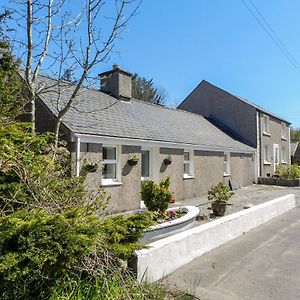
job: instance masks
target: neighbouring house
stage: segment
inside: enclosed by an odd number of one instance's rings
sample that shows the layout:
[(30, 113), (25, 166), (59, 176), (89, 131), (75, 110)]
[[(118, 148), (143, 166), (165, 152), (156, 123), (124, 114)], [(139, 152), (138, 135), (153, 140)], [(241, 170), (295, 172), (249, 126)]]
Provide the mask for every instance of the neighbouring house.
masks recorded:
[(290, 123), (282, 118), (238, 96), (232, 94), (204, 80), (186, 97), (186, 98), (177, 108), (201, 115), (208, 119), (211, 123), (217, 126), (233, 137), (252, 147), (256, 148), (257, 152), (257, 177), (268, 177), (273, 176), (277, 166), (280, 164), (290, 165)]
[(290, 149), (291, 147), (291, 163), (294, 164), (300, 165), (300, 147), (299, 142), (291, 142)]
[[(236, 188), (252, 184), (256, 180), (255, 173), (256, 149), (229, 136), (201, 116), (197, 114), (140, 101), (131, 98), (131, 74), (122, 70), (116, 65), (112, 70), (99, 75), (101, 80), (100, 90), (83, 88), (78, 95), (75, 105), (70, 108), (63, 120), (62, 133), (67, 141), (72, 157), (72, 171), (74, 175), (80, 175), (86, 163), (100, 166), (87, 174), (86, 183), (90, 190), (97, 189), (102, 185), (111, 198), (110, 207), (113, 212), (133, 210), (139, 208), (141, 204), (141, 181), (151, 178), (157, 182), (171, 175), (171, 189), (178, 201), (183, 199), (196, 197), (207, 193), (211, 186), (221, 181), (225, 181)], [(58, 110), (72, 93), (74, 86), (66, 84), (64, 88), (58, 93), (56, 89), (57, 81), (48, 77), (40, 76), (37, 85), (43, 87), (45, 92), (40, 95), (37, 105), (36, 121), (38, 131), (48, 131), (53, 129)], [(56, 103), (59, 97), (61, 103)]]

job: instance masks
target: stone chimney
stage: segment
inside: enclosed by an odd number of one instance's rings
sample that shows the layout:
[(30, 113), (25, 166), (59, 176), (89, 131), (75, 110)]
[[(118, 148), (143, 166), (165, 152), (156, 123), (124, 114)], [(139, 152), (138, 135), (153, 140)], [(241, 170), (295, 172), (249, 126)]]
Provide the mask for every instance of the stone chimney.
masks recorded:
[(132, 96), (132, 78), (131, 80), (132, 75), (131, 73), (121, 70), (119, 65), (113, 65), (113, 69), (109, 71), (99, 74), (100, 80), (100, 90), (105, 93), (115, 97), (118, 99), (123, 100), (130, 100)]

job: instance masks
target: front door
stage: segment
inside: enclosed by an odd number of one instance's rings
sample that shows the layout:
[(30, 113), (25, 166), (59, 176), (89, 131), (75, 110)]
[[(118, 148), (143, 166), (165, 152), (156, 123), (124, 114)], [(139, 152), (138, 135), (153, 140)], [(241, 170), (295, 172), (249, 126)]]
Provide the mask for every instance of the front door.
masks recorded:
[(274, 144), (273, 147), (273, 156), (274, 172), (275, 172), (277, 167), (279, 164), (279, 148), (278, 144)]

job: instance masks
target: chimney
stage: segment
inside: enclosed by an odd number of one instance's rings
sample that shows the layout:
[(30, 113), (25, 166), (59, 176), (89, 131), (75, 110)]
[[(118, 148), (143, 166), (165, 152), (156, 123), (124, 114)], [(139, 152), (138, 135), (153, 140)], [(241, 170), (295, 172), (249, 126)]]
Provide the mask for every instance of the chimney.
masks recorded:
[(105, 93), (115, 97), (118, 99), (123, 100), (130, 100), (132, 96), (132, 84), (131, 80), (132, 74), (128, 72), (121, 70), (119, 65), (113, 65), (113, 69), (109, 71), (99, 74), (100, 80), (100, 90)]

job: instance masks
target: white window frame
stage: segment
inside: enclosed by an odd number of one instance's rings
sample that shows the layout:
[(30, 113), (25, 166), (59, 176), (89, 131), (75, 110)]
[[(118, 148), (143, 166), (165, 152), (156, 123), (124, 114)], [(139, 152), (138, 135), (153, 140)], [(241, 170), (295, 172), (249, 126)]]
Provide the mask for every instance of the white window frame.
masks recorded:
[[(116, 150), (116, 158), (115, 160), (107, 159), (103, 159), (103, 156), (102, 159), (102, 167), (103, 169), (104, 164), (115, 164), (116, 166), (116, 178), (105, 178), (104, 180), (103, 175), (101, 182), (102, 186), (108, 186), (117, 185), (121, 185), (120, 174), (121, 174), (120, 169), (120, 146), (116, 145), (103, 145), (103, 151), (105, 147), (110, 148), (115, 148)], [(103, 154), (104, 150), (103, 152), (102, 150), (102, 156)]]
[(266, 115), (263, 115), (263, 119), (262, 120), (263, 124), (262, 128), (263, 126), (263, 134), (269, 136), (270, 136), (270, 117)]
[(281, 148), (281, 163), (286, 164), (287, 164), (287, 147), (283, 146)]
[(287, 128), (286, 123), (282, 122), (281, 125), (281, 130), (282, 138), (283, 140), (287, 140)]
[(264, 144), (263, 152), (264, 164), (268, 165), (272, 164), (270, 162), (270, 145), (268, 144)]
[[(152, 167), (152, 162), (153, 158), (152, 159), (152, 155), (153, 157), (151, 149), (149, 148), (142, 148), (141, 151), (149, 151), (149, 177), (145, 177), (141, 176), (141, 181), (145, 181), (152, 177), (152, 170), (151, 165)], [(141, 172), (142, 170), (142, 152), (141, 154)]]
[[(189, 153), (189, 160), (183, 160), (183, 178), (186, 179), (193, 179), (194, 177), (194, 151), (189, 149), (185, 149), (184, 152), (185, 154), (185, 152)], [(184, 171), (184, 165), (187, 164), (189, 165), (189, 174), (185, 174)], [(184, 159), (184, 154), (183, 157)]]
[[(230, 164), (230, 152), (224, 152), (224, 166), (223, 170), (224, 172), (224, 176), (229, 176), (231, 175)], [(226, 161), (225, 159), (226, 156)]]

